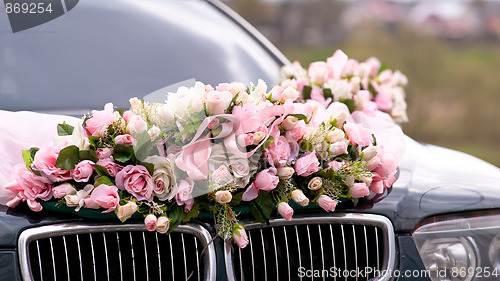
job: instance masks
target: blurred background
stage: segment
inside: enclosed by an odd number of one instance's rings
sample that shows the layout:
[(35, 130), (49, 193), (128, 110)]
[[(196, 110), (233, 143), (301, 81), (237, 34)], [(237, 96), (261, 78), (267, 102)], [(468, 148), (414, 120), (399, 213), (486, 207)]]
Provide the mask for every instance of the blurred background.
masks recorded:
[(292, 61), (298, 60), (307, 69), (311, 61), (324, 60), (340, 48), (350, 57), (362, 62), (373, 55), (388, 64), (390, 69), (402, 71), (410, 81), (406, 88), (409, 122), (402, 126), (405, 133), (416, 140), (462, 151), (476, 156), (500, 167), (500, 0), (363, 0), (224, 0), (224, 2), (257, 28)]

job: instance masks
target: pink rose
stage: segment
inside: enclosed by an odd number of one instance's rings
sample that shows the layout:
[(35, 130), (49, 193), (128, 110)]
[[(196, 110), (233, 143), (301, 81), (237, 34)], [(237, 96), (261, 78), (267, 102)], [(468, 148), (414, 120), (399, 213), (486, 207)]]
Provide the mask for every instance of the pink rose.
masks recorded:
[(369, 145), (373, 143), (373, 139), (370, 130), (364, 127), (362, 124), (347, 123), (344, 125), (344, 129), (346, 133), (346, 134), (352, 145), (357, 144), (361, 147), (369, 146)]
[(370, 191), (368, 187), (365, 183), (354, 183), (354, 185), (349, 188), (349, 192), (352, 196), (354, 198), (359, 198), (364, 197), (369, 195)]
[(193, 203), (194, 203), (192, 195), (193, 188), (194, 186), (194, 181), (189, 178), (185, 179), (187, 180), (180, 180), (179, 183), (177, 190), (177, 194), (175, 196), (176, 201), (179, 206), (181, 206), (185, 204), (189, 205)]
[(220, 120), (217, 118), (213, 118), (215, 119), (211, 120), (207, 126), (208, 128), (212, 130), (218, 128), (220, 124)]
[(72, 195), (76, 194), (77, 191), (76, 190), (71, 184), (67, 183), (63, 183), (63, 184), (58, 185), (53, 188), (53, 192), (54, 198), (61, 198), (67, 195)]
[(50, 146), (46, 146), (41, 148), (35, 155), (33, 162), (33, 167), (44, 175), (53, 182), (64, 181), (72, 179), (71, 171), (67, 170), (63, 170), (55, 166), (55, 164), (60, 152), (60, 150), (54, 147)]
[(128, 110), (129, 111), (125, 111), (123, 114), (123, 119), (125, 122), (129, 122), (134, 115), (135, 117), (135, 115), (132, 111)]
[(254, 183), (257, 188), (261, 190), (268, 191), (275, 189), (279, 181), (279, 177), (275, 175), (277, 171), (275, 168), (270, 168), (268, 169), (262, 170), (261, 172), (257, 173)]
[(239, 247), (240, 248), (244, 248), (248, 245), (249, 241), (245, 230), (241, 225), (234, 231), (233, 232), (233, 238), (236, 243)]
[(97, 209), (101, 207), (108, 210), (106, 210), (101, 213), (108, 213), (114, 211), (119, 205), (120, 198), (119, 196), (117, 187), (113, 186), (109, 186), (105, 184), (101, 184), (94, 189), (89, 197), (84, 199), (84, 203), (87, 208)]
[(318, 85), (322, 85), (327, 80), (329, 72), (328, 66), (325, 62), (321, 61), (317, 61), (310, 64), (308, 71), (308, 73), (310, 80), (314, 83)]
[(237, 140), (239, 145), (243, 147), (245, 147), (253, 144), (254, 142), (254, 135), (252, 134), (242, 134), (238, 136)]
[(27, 201), (29, 207), (34, 211), (40, 211), (42, 207), (35, 199), (40, 199), (44, 201), (50, 200), (52, 197), (52, 192), (53, 184), (49, 179), (35, 174), (28, 170), (24, 164), (17, 164), (12, 171), (12, 176), (13, 180), (5, 185), (5, 189), (9, 190), (17, 194), (15, 198), (8, 202), (6, 206), (12, 207), (16, 206), (21, 201)]
[(131, 117), (127, 124), (126, 129), (130, 134), (136, 136), (141, 134), (147, 130), (147, 126), (146, 122), (142, 119), (142, 117), (138, 115), (135, 115)]
[(328, 168), (326, 169), (330, 169), (330, 168), (334, 170), (335, 171), (336, 171), (342, 166), (343, 162), (339, 162), (334, 160), (335, 161), (332, 161), (328, 163)]
[(147, 230), (149, 231), (153, 231), (156, 229), (157, 223), (157, 217), (153, 214), (148, 214), (145, 218), (144, 222)]
[(377, 194), (382, 194), (384, 191), (384, 184), (382, 180), (378, 180), (376, 181), (372, 181), (372, 182), (369, 188), (372, 191)]
[(86, 120), (85, 125), (85, 131), (87, 136), (91, 135), (97, 137), (102, 135), (105, 131), (108, 126), (113, 123), (114, 119), (113, 104), (111, 103), (107, 103), (102, 111), (92, 110), (92, 117)]
[(348, 143), (344, 140), (344, 142), (343, 140), (330, 144), (329, 148), (329, 152), (330, 152), (332, 156), (335, 156), (348, 153), (347, 149), (348, 147)]
[(120, 145), (130, 145), (135, 146), (137, 145), (137, 141), (135, 138), (128, 134), (124, 134), (126, 135), (122, 135), (116, 136), (114, 140), (115, 144)]
[(333, 212), (335, 209), (339, 201), (331, 199), (329, 196), (325, 195), (320, 195), (316, 202), (318, 203), (318, 205), (326, 211), (329, 212)]
[(95, 163), (89, 160), (84, 160), (75, 165), (75, 167), (73, 171), (73, 179), (77, 182), (87, 182), (92, 174), (93, 172), (93, 167)]
[(281, 86), (274, 86), (270, 92), (268, 98), (270, 95), (271, 101), (273, 101), (274, 102), (280, 100), (282, 94), (284, 90)]
[(97, 163), (97, 165), (104, 167), (112, 177), (115, 177), (119, 171), (120, 172), (123, 168), (124, 167), (114, 162), (111, 158), (106, 158), (108, 159), (100, 159)]
[(382, 111), (388, 111), (392, 108), (393, 104), (392, 97), (391, 93), (387, 90), (383, 89), (380, 89), (380, 90), (377, 94), (374, 99), (374, 101), (376, 104), (378, 109)]
[(109, 148), (98, 148), (96, 151), (96, 155), (98, 159), (103, 159), (110, 158), (112, 154), (112, 150)]
[(128, 165), (116, 174), (116, 183), (117, 187), (121, 190), (125, 190), (135, 197), (139, 200), (145, 200), (151, 202), (153, 199), (153, 192), (154, 184), (151, 176), (148, 171), (144, 166), (140, 165)]
[(281, 216), (286, 220), (289, 221), (291, 220), (294, 213), (294, 211), (287, 202), (280, 202), (278, 206), (278, 211)]
[(212, 91), (207, 94), (206, 106), (206, 110), (207, 114), (211, 115), (224, 114), (226, 109), (228, 108), (233, 98), (233, 96), (231, 92), (227, 91), (221, 91), (223, 92), (216, 91)]
[(304, 121), (302, 120), (301, 120), (297, 122), (297, 124), (291, 130), (287, 131), (285, 135), (287, 140), (290, 142), (297, 142), (302, 139), (307, 132), (307, 128)]
[(319, 162), (315, 152), (308, 151), (303, 154), (296, 162), (294, 167), (297, 174), (300, 176), (306, 177), (318, 171), (320, 163)]
[(264, 152), (267, 158), (269, 164), (277, 168), (286, 165), (289, 159), (290, 155), (290, 145), (285, 137), (281, 136), (270, 144)]

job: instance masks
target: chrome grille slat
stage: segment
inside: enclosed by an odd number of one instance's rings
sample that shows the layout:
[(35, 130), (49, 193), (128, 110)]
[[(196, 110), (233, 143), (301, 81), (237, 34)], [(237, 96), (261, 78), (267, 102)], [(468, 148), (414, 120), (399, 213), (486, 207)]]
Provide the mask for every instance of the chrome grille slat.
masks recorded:
[(69, 264), (68, 259), (69, 261), (67, 249), (66, 237), (64, 236), (63, 235), (63, 240), (64, 250), (66, 261), (67, 276), (67, 280), (70, 280), (70, 273)]
[[(289, 276), (288, 280), (290, 281), (291, 279), (291, 268), (290, 261), (289, 252), (290, 251), (286, 250), (287, 260), (288, 278)], [(286, 249), (289, 249), (288, 239), (286, 229), (287, 228), (283, 227), (285, 241)], [(241, 262), (241, 256), (240, 258), (240, 264)]]
[(52, 238), (49, 238), (50, 249), (52, 262), (53, 272), (54, 276), (54, 280), (57, 280), (56, 270), (55, 259), (53, 244)]
[[(211, 242), (212, 236), (205, 228), (197, 224), (191, 224), (179, 226), (169, 235), (158, 235), (145, 229), (144, 225), (93, 225), (62, 224), (37, 227), (23, 231), (18, 239), (19, 257), (23, 281), (56, 281), (80, 280), (161, 280), (172, 273), (172, 268), (176, 272), (174, 280), (204, 280), (211, 281), (216, 279), (215, 248)], [(165, 266), (170, 262), (173, 267)]]
[(149, 281), (149, 267), (147, 249), (146, 240), (144, 232), (142, 232), (142, 236), (144, 248), (145, 254), (145, 261), (146, 277), (146, 281)]
[(264, 262), (264, 273), (265, 281), (267, 281), (267, 264), (264, 241), (263, 237), (264, 237), (262, 230), (263, 229), (260, 229), (261, 241), (262, 247), (262, 251)]
[(96, 281), (96, 263), (95, 259), (94, 246), (92, 238), (92, 235), (89, 235), (90, 239), (90, 245), (92, 257), (92, 265), (93, 269), (94, 281)]
[[(269, 224), (253, 223), (246, 224), (246, 229), (250, 244), (246, 248), (235, 251), (225, 244), (226, 262), (226, 268), (232, 268), (228, 271), (228, 279), (245, 280), (287, 280), (311, 280), (310, 275), (298, 275), (299, 267), (311, 272), (330, 272), (331, 267), (344, 272), (351, 272), (357, 268), (372, 267), (381, 272), (388, 272), (394, 268), (395, 246), (393, 226), (390, 221), (385, 217), (378, 215), (334, 213), (320, 217), (295, 217), (290, 221), (279, 219), (270, 220)], [(376, 277), (373, 272), (367, 278), (351, 277), (343, 275), (338, 277), (321, 275), (313, 280), (367, 280), (388, 281), (388, 276)], [(237, 267), (232, 266), (233, 260)]]
[(174, 260), (173, 249), (171, 236), (168, 237), (169, 241), (170, 249), (171, 261), (172, 261), (171, 266), (172, 272), (171, 270), (172, 274), (172, 280), (175, 280), (175, 270), (173, 260)]
[(159, 265), (159, 281), (162, 281), (162, 272), (161, 259), (161, 255), (159, 249), (158, 237), (158, 233), (156, 231), (155, 234), (155, 240), (157, 256)]
[[(279, 272), (278, 254), (278, 252), (276, 246), (276, 238), (274, 228), (270, 229), (272, 230), (273, 241), (275, 256), (275, 260), (276, 272)], [(277, 274), (277, 280), (279, 281), (279, 274)]]
[(122, 256), (121, 252), (120, 241), (119, 236), (117, 231), (116, 233), (116, 237), (118, 252), (119, 262), (120, 280), (123, 281), (123, 267)]
[[(300, 248), (300, 244), (298, 230), (297, 226), (295, 226), (295, 230), (296, 234), (297, 245), (299, 260), (298, 259), (299, 263), (299, 268), (303, 267), (302, 266), (302, 262), (301, 264), (302, 258)], [(300, 280), (302, 280), (302, 277), (300, 277)]]
[[(104, 245), (104, 249), (106, 265), (106, 272), (107, 280), (110, 281), (109, 261), (108, 254), (107, 245), (106, 240), (105, 233), (102, 233), (103, 241)], [(65, 238), (65, 236), (62, 237)], [(68, 271), (69, 273), (69, 268)]]
[[(322, 226), (318, 225), (320, 245), (321, 253), (320, 257), (321, 255), (322, 268), (324, 269), (325, 267), (324, 256), (323, 241), (321, 231), (321, 227)], [(325, 278), (327, 277), (323, 276), (323, 280), (325, 280)]]

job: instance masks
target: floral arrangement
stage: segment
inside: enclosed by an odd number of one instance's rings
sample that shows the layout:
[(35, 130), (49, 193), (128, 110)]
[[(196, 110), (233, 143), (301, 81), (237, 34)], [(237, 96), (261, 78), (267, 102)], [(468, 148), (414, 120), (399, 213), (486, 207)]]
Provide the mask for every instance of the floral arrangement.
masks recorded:
[(362, 111), (372, 116), (376, 110), (389, 113), (396, 122), (401, 123), (408, 121), (406, 110), (407, 108), (404, 89), (408, 82), (406, 76), (399, 71), (390, 70), (376, 58), (372, 57), (361, 63), (354, 59), (350, 59), (343, 51), (337, 50), (333, 55), (325, 61), (318, 61), (310, 64), (307, 71), (297, 61), (290, 65), (284, 66), (281, 71), (282, 79), (280, 85), (284, 87), (291, 86), (301, 92), (303, 100), (314, 100), (326, 106), (332, 102), (341, 102), (346, 104), (351, 111)]
[[(80, 125), (58, 124), (54, 145), (23, 151), (24, 163), (14, 167), (12, 181), (5, 186), (17, 196), (7, 204), (11, 208), (24, 200), (32, 211), (42, 210), (41, 201), (55, 200), (78, 211), (82, 208), (96, 209), (106, 213), (114, 213), (122, 222), (136, 214), (143, 215), (147, 230), (165, 233), (194, 218), (203, 210), (214, 213), (218, 235), (224, 239), (233, 239), (242, 248), (249, 242), (244, 229), (232, 207), (243, 203), (248, 205), (256, 220), (267, 221), (275, 208), (284, 219), (291, 220), (295, 210), (288, 203), (293, 201), (303, 206), (314, 204), (329, 212), (334, 211), (339, 203), (357, 200), (372, 193), (380, 194), (394, 182), (397, 165), (396, 157), (389, 151), (378, 145), (374, 136), (368, 128), (351, 120), (347, 99), (353, 100), (357, 110), (358, 100), (363, 99), (363, 111), (373, 103), (365, 101), (361, 90), (372, 84), (385, 89), (386, 84), (382, 74), (361, 73), (362, 66), (349, 60), (344, 70), (340, 71), (337, 64), (328, 62), (323, 66), (311, 65), (308, 74), (295, 65), (282, 71), (290, 78), (269, 91), (263, 80), (249, 87), (237, 82), (221, 84), (216, 87), (197, 82), (194, 87), (180, 87), (176, 93), (171, 93), (163, 103), (147, 103), (136, 98), (130, 99), (131, 109), (127, 111), (115, 110), (112, 104), (106, 104), (104, 109), (84, 117)], [(383, 91), (374, 96), (377, 108), (396, 112), (397, 106), (380, 107)], [(348, 90), (341, 99), (334, 85), (343, 83)], [(306, 87), (311, 87), (311, 99), (305, 97)], [(332, 97), (326, 98), (326, 89), (331, 89)], [(315, 95), (315, 89), (322, 90), (323, 96)], [(367, 69), (374, 70), (373, 64), (365, 63)], [(330, 60), (338, 61), (338, 51)]]

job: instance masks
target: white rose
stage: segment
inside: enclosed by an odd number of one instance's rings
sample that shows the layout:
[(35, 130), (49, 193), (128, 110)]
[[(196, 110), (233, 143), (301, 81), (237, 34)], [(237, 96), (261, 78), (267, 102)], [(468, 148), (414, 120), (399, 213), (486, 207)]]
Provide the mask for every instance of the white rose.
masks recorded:
[(209, 115), (225, 114), (224, 113), (224, 112), (229, 106), (233, 97), (232, 93), (228, 91), (224, 91), (220, 92), (216, 91), (212, 91), (207, 94), (206, 106), (206, 110)]
[(174, 120), (174, 113), (172, 109), (166, 104), (162, 105), (163, 106), (158, 107), (156, 113), (160, 120), (164, 122), (164, 123), (168, 123)]
[(153, 192), (161, 201), (170, 200), (175, 197), (177, 186), (176, 181), (176, 177), (174, 171), (174, 167), (172, 159), (160, 156), (154, 155), (156, 156), (149, 156), (143, 161), (154, 165), (153, 179), (154, 183)]
[(302, 191), (303, 190), (297, 189), (296, 189), (291, 192), (291, 196), (292, 200), (302, 206), (306, 206), (309, 204), (309, 200)]
[(73, 132), (71, 135), (61, 136), (57, 136), (53, 138), (54, 144), (55, 146), (62, 147), (66, 147), (71, 145), (75, 145), (76, 146), (81, 150), (88, 150), (90, 146), (90, 143), (87, 137), (84, 136), (83, 126), (82, 125), (82, 121), (78, 121), (77, 124), (75, 124)]
[(311, 190), (317, 190), (321, 188), (323, 183), (321, 178), (319, 177), (315, 177), (311, 179), (308, 184), (308, 188)]
[(83, 208), (84, 204), (84, 200), (91, 192), (94, 188), (94, 186), (89, 184), (85, 186), (82, 190), (76, 191), (78, 192), (74, 195), (66, 195), (64, 198), (68, 207), (76, 207), (75, 211), (79, 211), (82, 206)]
[(161, 132), (161, 130), (156, 126), (151, 127), (148, 131), (149, 137), (150, 135), (151, 140), (155, 140), (160, 136)]
[(117, 215), (118, 219), (123, 220), (125, 220), (131, 217), (137, 210), (137, 205), (135, 202), (131, 201), (130, 201), (124, 205), (122, 205), (118, 207), (116, 215)]
[(142, 106), (142, 102), (136, 97), (132, 98), (129, 101), (131, 105), (132, 110), (135, 114), (139, 114), (139, 113), (141, 110)]
[(327, 109), (326, 115), (330, 117), (326, 119), (329, 120), (336, 120), (336, 127), (340, 127), (347, 119), (350, 115), (348, 107), (345, 104), (337, 102), (333, 102)]
[(161, 216), (157, 218), (156, 231), (162, 234), (165, 234), (169, 229), (170, 224), (170, 220), (168, 217), (164, 216)]
[(131, 117), (127, 125), (126, 130), (132, 135), (137, 136), (141, 134), (145, 131), (147, 130), (147, 126), (146, 122), (142, 119), (142, 117), (138, 115), (135, 115)]
[(223, 191), (218, 191), (215, 193), (216, 201), (221, 204), (229, 203), (232, 199), (232, 195), (229, 191), (225, 190)]
[(295, 170), (291, 167), (282, 167), (277, 169), (277, 174), (280, 179), (288, 179), (292, 177), (295, 172)]
[(341, 99), (351, 99), (352, 95), (349, 88), (349, 84), (347, 81), (343, 80), (330, 80), (325, 84), (325, 88), (327, 88), (331, 89), (335, 101), (339, 101)]
[(287, 99), (288, 100), (294, 101), (298, 98), (299, 94), (297, 90), (292, 87), (287, 87), (282, 93), (279, 100), (281, 103), (285, 103)]
[(360, 85), (361, 81), (360, 77), (356, 76), (351, 79), (350, 84), (351, 92), (353, 93), (357, 93), (360, 89)]
[(373, 157), (377, 155), (377, 147), (370, 144), (369, 146), (365, 148), (362, 152), (363, 156), (362, 158), (364, 161), (368, 161), (372, 159)]
[(335, 128), (335, 129), (327, 134), (327, 138), (328, 142), (333, 143), (337, 142), (344, 139), (345, 137), (345, 133), (341, 130), (337, 128)]
[(296, 125), (298, 121), (299, 121), (297, 117), (293, 116), (289, 116), (285, 118), (285, 119), (281, 124), (282, 128), (288, 131), (293, 129)]
[(246, 91), (246, 86), (244, 84), (237, 82), (233, 82), (229, 84), (229, 90), (233, 96), (233, 97), (237, 95), (235, 94), (241, 93)]
[(408, 84), (408, 80), (407, 77), (398, 70), (396, 70), (393, 74), (392, 78), (392, 82), (397, 85), (400, 86), (404, 87), (405, 86)]

